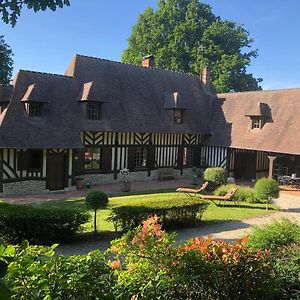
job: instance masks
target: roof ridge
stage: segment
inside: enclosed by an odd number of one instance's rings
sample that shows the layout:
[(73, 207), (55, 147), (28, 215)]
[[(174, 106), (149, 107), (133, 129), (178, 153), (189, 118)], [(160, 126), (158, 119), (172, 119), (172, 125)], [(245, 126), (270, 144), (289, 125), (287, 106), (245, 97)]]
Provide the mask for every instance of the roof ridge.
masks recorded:
[(221, 93), (217, 93), (218, 97), (220, 95), (225, 95), (240, 94), (245, 93), (243, 94), (250, 93), (263, 93), (272, 92), (287, 91), (296, 90), (300, 90), (300, 87), (296, 88), (286, 88), (276, 89), (264, 90), (248, 91), (231, 92)]
[(127, 65), (137, 67), (143, 69), (154, 70), (167, 72), (171, 72), (179, 74), (187, 75), (188, 76), (197, 77), (197, 75), (190, 73), (187, 72), (170, 69), (163, 69), (155, 67), (145, 67), (141, 65), (128, 63), (107, 59), (91, 56), (79, 54), (76, 54), (76, 56), (93, 59), (97, 60), (102, 61), (119, 64), (123, 65)]
[(74, 79), (74, 77), (73, 76), (63, 75), (65, 74), (50, 73), (38, 71), (34, 71), (30, 70), (20, 69), (19, 72), (21, 71), (22, 72), (26, 72), (38, 74), (48, 75), (53, 76), (57, 76), (67, 78)]

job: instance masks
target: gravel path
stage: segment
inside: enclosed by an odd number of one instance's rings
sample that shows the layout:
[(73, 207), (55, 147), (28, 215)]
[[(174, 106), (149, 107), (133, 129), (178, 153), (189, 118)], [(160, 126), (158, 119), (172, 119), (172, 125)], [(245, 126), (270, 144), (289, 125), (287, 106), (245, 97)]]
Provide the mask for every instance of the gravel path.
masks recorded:
[[(252, 225), (260, 225), (267, 224), (276, 219), (280, 219), (286, 217), (296, 221), (300, 224), (300, 195), (281, 192), (279, 198), (273, 202), (280, 207), (281, 211), (265, 216), (257, 217), (239, 221), (230, 221), (204, 225), (200, 227), (196, 228), (183, 229), (177, 232), (177, 242), (185, 241), (198, 236), (211, 236), (215, 239), (223, 239), (227, 241), (232, 241), (240, 238), (249, 233)], [(61, 246), (57, 249), (57, 253), (65, 255), (82, 254), (87, 253), (95, 249), (106, 250), (110, 245), (109, 241), (99, 241), (87, 242), (75, 245), (65, 245)]]

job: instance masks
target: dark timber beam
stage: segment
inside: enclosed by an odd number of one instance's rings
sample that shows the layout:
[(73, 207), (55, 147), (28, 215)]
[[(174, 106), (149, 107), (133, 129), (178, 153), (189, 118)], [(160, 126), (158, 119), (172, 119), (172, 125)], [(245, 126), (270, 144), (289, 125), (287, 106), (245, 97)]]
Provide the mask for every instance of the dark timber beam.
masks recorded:
[(274, 162), (277, 157), (275, 156), (268, 156), (269, 162), (269, 179), (272, 179), (273, 178), (274, 166)]

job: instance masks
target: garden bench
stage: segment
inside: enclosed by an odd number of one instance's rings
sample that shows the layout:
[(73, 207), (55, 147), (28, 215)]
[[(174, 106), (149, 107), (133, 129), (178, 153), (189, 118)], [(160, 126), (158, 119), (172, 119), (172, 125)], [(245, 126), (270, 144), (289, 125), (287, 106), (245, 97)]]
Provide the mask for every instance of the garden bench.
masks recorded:
[(174, 179), (174, 173), (173, 168), (159, 168), (161, 169), (157, 169), (157, 172), (156, 179), (162, 181), (160, 180)]

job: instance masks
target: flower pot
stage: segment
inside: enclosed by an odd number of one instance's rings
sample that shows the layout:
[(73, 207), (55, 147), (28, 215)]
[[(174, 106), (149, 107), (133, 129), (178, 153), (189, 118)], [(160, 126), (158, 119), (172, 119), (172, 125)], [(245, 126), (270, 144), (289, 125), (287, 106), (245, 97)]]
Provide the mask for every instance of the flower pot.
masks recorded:
[(84, 179), (82, 178), (77, 178), (76, 181), (76, 186), (77, 190), (80, 190), (84, 188)]
[(129, 192), (131, 189), (131, 182), (121, 182), (121, 191), (125, 192)]

